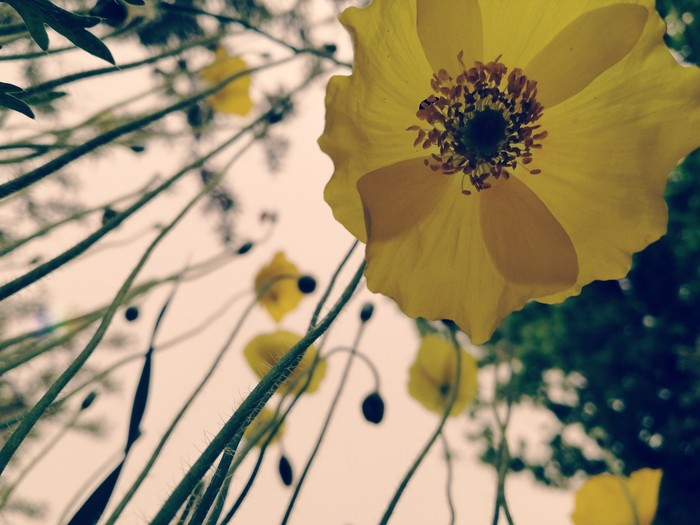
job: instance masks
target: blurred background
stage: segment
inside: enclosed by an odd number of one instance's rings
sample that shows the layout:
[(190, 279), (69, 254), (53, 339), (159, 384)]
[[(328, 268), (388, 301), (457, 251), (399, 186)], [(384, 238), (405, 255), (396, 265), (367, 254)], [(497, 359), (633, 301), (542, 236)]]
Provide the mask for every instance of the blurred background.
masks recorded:
[[(0, 440), (5, 441), (40, 397), (88, 343), (120, 287), (158, 233), (214, 178), (222, 177), (153, 251), (97, 348), (23, 443), (0, 480), (0, 520), (6, 524), (64, 523), (120, 460), (129, 427), (132, 402), (156, 320), (165, 302), (170, 301), (155, 340), (149, 392), (140, 435), (129, 454), (105, 514), (108, 518), (139, 474), (170, 423), (225, 347), (212, 375), (165, 445), (147, 478), (119, 518), (119, 523), (147, 523), (200, 453), (258, 381), (241, 352), (253, 336), (281, 329), (303, 334), (323, 293), (354, 239), (333, 219), (321, 193), (334, 168), (315, 143), (323, 128), (325, 83), (331, 74), (350, 74), (352, 46), (336, 15), (351, 3), (331, 0), (176, 0), (135, 6), (119, 0), (55, 2), (66, 10), (102, 18), (88, 30), (105, 42), (121, 70), (113, 71), (91, 39), (71, 34), (79, 48), (49, 29), (50, 50), (40, 50), (11, 3), (0, 4), (0, 80), (28, 90), (13, 97), (31, 107), (35, 120), (1, 107), (0, 175), (3, 183), (119, 129), (134, 126), (3, 201), (0, 211), (0, 272), (2, 284), (14, 281), (98, 232), (100, 237), (90, 248), (0, 301)], [(629, 473), (644, 467), (664, 469), (656, 525), (696, 523), (695, 500), (700, 494), (700, 159), (696, 151), (671, 174), (666, 196), (670, 214), (668, 234), (635, 257), (632, 272), (621, 281), (596, 282), (559, 306), (532, 304), (507, 318), (489, 344), (479, 348), (459, 339), (479, 363), (479, 395), (466, 412), (447, 421), (444, 443), (436, 442), (393, 515), (394, 524), (449, 523), (448, 492), (453, 500), (456, 523), (491, 523), (499, 482), (499, 467), (508, 466), (504, 492), (515, 521), (522, 525), (569, 524), (575, 491), (587, 477), (604, 472)], [(317, 392), (305, 394), (288, 417), (281, 440), (270, 445), (255, 482), (234, 523), (277, 523), (282, 517), (346, 368), (349, 352), (361, 325), (359, 313), (368, 301), (376, 308), (356, 348), (365, 358), (355, 359), (331, 424), (294, 507), (290, 524), (375, 523), (439, 419), (407, 394), (408, 373), (423, 334), (446, 330), (441, 324), (407, 319), (391, 301), (360, 289), (319, 345), (329, 367)], [(318, 286), (279, 324), (255, 302), (254, 276), (280, 251)], [(201, 71), (214, 61), (217, 46), (261, 69), (251, 75), (252, 110), (244, 115), (223, 113), (202, 92), (208, 85)], [(700, 1), (662, 0), (656, 6), (668, 24), (667, 44), (681, 62), (697, 64), (700, 47)], [(379, 425), (368, 421), (361, 403), (378, 390), (386, 408)], [(255, 465), (254, 450), (231, 481), (229, 503), (240, 493)], [(362, 260), (362, 245), (353, 252), (331, 297), (335, 300)], [(171, 186), (155, 191), (151, 202), (122, 217), (130, 205), (182, 171)], [(506, 432), (509, 454), (504, 455), (497, 414), (510, 407), (513, 413)], [(278, 467), (283, 456), (292, 466), (292, 487), (287, 487)], [(210, 158), (208, 152), (230, 139), (231, 143)], [(226, 342), (239, 321), (244, 321), (227, 349)]]

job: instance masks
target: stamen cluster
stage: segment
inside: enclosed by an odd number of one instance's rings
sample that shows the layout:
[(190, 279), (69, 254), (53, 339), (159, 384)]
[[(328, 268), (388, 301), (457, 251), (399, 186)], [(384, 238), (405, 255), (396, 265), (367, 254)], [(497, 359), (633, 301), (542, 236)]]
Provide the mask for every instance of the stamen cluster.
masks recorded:
[[(463, 52), (457, 57), (463, 71), (454, 79), (443, 68), (432, 76), (431, 85), (434, 92), (420, 103), (416, 116), (431, 127), (412, 126), (407, 129), (418, 132), (413, 146), (420, 144), (426, 149), (436, 146), (439, 153), (431, 153), (431, 158), (425, 160), (425, 164), (435, 171), (448, 175), (463, 172), (462, 193), (471, 194), (463, 187), (466, 177), (478, 191), (490, 188), (489, 177), (496, 179), (502, 176), (507, 179), (518, 164), (525, 166), (533, 161), (532, 150), (542, 148), (541, 142), (547, 135), (546, 131), (536, 132), (541, 126), (534, 123), (541, 117), (544, 108), (536, 99), (538, 83), (527, 78), (521, 69), (515, 68), (509, 72), (507, 67), (499, 62), (500, 57), (489, 63), (475, 62), (474, 66), (467, 69), (463, 62)], [(529, 169), (530, 174), (539, 174), (539, 169)], [(468, 137), (486, 137), (475, 142)]]

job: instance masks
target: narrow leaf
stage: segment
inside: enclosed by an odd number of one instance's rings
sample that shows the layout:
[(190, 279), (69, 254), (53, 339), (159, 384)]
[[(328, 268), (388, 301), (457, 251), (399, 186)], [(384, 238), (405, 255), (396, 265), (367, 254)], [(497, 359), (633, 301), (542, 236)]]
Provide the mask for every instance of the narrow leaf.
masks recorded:
[(77, 46), (92, 54), (113, 64), (114, 60), (108, 48), (103, 44), (101, 40), (84, 29), (99, 24), (100, 18), (75, 14), (60, 8), (47, 0), (3, 0), (15, 9), (24, 22), (29, 32), (41, 49), (47, 50), (49, 46), (49, 40), (44, 25), (48, 25)]
[(0, 106), (16, 111), (25, 115), (30, 118), (36, 118), (32, 110), (29, 105), (12, 95), (5, 93), (0, 92)]
[(103, 481), (87, 499), (68, 523), (68, 525), (82, 525), (95, 524), (103, 514), (116, 485), (126, 457), (125, 456), (117, 466)]

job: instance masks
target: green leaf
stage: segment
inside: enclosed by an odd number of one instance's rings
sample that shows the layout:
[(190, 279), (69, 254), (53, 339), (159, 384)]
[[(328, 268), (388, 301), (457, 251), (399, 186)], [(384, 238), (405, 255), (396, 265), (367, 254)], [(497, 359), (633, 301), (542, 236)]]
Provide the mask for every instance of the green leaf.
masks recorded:
[(34, 118), (34, 114), (31, 108), (23, 101), (13, 95), (13, 93), (21, 93), (23, 90), (19, 87), (12, 84), (0, 82), (0, 106), (19, 112), (30, 118)]
[(29, 32), (41, 49), (47, 50), (49, 46), (49, 38), (44, 26), (48, 25), (77, 46), (97, 57), (114, 64), (114, 60), (108, 48), (103, 44), (101, 40), (84, 29), (93, 26), (100, 22), (99, 17), (86, 16), (75, 14), (58, 7), (48, 0), (3, 0), (17, 12), (24, 22)]

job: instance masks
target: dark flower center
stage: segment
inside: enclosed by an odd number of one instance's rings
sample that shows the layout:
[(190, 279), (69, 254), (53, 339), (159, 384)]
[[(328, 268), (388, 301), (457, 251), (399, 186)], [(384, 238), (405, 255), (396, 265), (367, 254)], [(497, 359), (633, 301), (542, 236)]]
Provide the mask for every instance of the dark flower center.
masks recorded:
[(533, 162), (533, 151), (542, 148), (541, 141), (547, 137), (547, 131), (538, 130), (541, 126), (536, 123), (542, 115), (544, 108), (536, 99), (538, 83), (527, 78), (521, 69), (516, 68), (508, 72), (508, 68), (497, 60), (486, 64), (476, 61), (473, 67), (465, 68), (461, 51), (457, 59), (463, 71), (454, 79), (443, 69), (434, 74), (430, 84), (434, 92), (420, 103), (416, 116), (428, 126), (414, 125), (407, 129), (418, 133), (413, 145), (433, 150), (424, 163), (433, 170), (448, 175), (462, 173), (462, 194), (472, 193), (464, 187), (467, 179), (477, 191), (491, 188), (491, 179), (508, 178), (518, 165), (533, 175), (542, 171), (525, 167)]
[(459, 140), (456, 145), (456, 151), (459, 153), (473, 152), (478, 157), (482, 159), (490, 159), (499, 151), (506, 139), (507, 122), (502, 112), (488, 107), (474, 113), (472, 117), (464, 123), (458, 133)]

